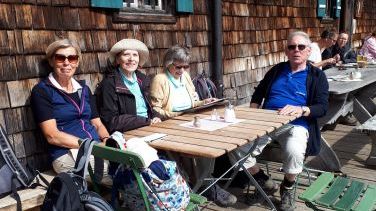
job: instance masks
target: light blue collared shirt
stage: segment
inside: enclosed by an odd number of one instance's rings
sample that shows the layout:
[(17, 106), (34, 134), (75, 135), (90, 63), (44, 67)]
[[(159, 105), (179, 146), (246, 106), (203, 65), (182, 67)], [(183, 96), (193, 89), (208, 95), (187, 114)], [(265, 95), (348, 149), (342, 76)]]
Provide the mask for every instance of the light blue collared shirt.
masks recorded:
[(135, 97), (136, 102), (136, 106), (137, 116), (140, 116), (148, 118), (147, 109), (147, 107), (139, 85), (137, 81), (137, 77), (135, 72), (132, 73), (132, 75), (133, 81), (129, 80), (123, 72), (123, 71), (119, 69), (118, 71), (121, 73), (123, 83), (130, 91)]

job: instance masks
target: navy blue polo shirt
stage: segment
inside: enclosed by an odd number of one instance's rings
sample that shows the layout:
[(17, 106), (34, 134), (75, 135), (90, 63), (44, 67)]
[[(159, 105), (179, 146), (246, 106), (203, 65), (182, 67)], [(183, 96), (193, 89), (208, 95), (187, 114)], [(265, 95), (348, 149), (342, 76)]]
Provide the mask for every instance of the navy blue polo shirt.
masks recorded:
[[(285, 65), (284, 69), (278, 76), (271, 86), (270, 94), (268, 100), (266, 101), (265, 108), (268, 109), (277, 110), (282, 108), (287, 105), (302, 106), (306, 106), (307, 98), (307, 90), (306, 86), (307, 74), (307, 69), (294, 73), (292, 73), (289, 65)], [(291, 124), (298, 125), (302, 126), (308, 129), (308, 123), (305, 117), (301, 117), (291, 122)]]

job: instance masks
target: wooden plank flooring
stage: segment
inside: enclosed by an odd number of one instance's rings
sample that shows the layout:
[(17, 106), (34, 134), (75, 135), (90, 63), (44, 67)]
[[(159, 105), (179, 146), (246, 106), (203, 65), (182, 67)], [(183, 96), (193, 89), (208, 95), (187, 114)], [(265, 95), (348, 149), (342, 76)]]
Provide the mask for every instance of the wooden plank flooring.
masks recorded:
[[(323, 132), (323, 136), (336, 152), (343, 166), (342, 170), (348, 177), (358, 179), (371, 184), (376, 184), (376, 167), (365, 166), (365, 161), (371, 149), (371, 142), (367, 135), (356, 131), (353, 126), (347, 126), (338, 124), (334, 131), (329, 131)], [(226, 211), (233, 210), (270, 210), (266, 205), (256, 205), (250, 206), (245, 203), (246, 190), (243, 190), (235, 188), (229, 188), (230, 192), (234, 193), (238, 198), (238, 203), (232, 207), (224, 208), (218, 206), (211, 202), (201, 210), (210, 211), (222, 210)], [(271, 174), (274, 180), (279, 183), (283, 180), (283, 175), (279, 170), (281, 163), (270, 163)], [(298, 186), (297, 194), (302, 193), (308, 183), (306, 179), (302, 179), (302, 184)], [(306, 207), (302, 201), (298, 200), (296, 210), (313, 210), (310, 208)], [(275, 195), (275, 199), (278, 203), (280, 199), (278, 191)]]

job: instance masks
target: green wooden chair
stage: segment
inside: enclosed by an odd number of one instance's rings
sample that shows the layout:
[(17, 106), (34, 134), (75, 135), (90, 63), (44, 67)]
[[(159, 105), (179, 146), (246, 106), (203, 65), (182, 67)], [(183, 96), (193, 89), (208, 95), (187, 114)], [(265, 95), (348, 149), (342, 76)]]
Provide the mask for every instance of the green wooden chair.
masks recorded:
[[(114, 148), (96, 144), (93, 148), (92, 153), (95, 156), (107, 160), (130, 166), (136, 179), (138, 186), (144, 201), (145, 206), (148, 211), (151, 210), (150, 205), (143, 182), (142, 182), (140, 169), (144, 166), (144, 161), (137, 154), (130, 152)], [(203, 204), (208, 200), (202, 196), (197, 194), (191, 193), (190, 196), (190, 202), (186, 210), (188, 211), (198, 209), (198, 206)]]
[(340, 176), (335, 176), (333, 173), (325, 172), (318, 177), (298, 198), (305, 201), (308, 206), (312, 208), (323, 207), (335, 210), (346, 211), (348, 210), (359, 211), (375, 210), (376, 202), (376, 185), (369, 185), (363, 182), (355, 180)]

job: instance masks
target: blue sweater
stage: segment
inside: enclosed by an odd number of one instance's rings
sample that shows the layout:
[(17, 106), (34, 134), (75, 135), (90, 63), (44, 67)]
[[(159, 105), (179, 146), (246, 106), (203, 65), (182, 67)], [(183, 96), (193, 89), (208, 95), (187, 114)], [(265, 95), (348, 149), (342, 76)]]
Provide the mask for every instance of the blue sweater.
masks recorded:
[[(310, 110), (310, 114), (307, 118), (308, 123), (309, 139), (306, 154), (310, 156), (319, 154), (320, 148), (320, 144), (321, 134), (319, 126), (317, 120), (317, 118), (324, 116), (326, 114), (328, 107), (328, 98), (329, 94), (328, 90), (329, 86), (326, 76), (323, 71), (307, 63), (307, 92), (307, 100), (306, 104)], [(270, 91), (271, 86), (275, 80), (282, 71), (286, 65), (291, 65), (287, 62), (283, 62), (274, 66), (271, 70), (266, 73), (265, 77), (261, 80), (259, 84), (256, 88), (251, 100), (251, 103), (255, 103), (260, 105), (265, 98), (264, 106), (267, 102), (269, 97)]]

